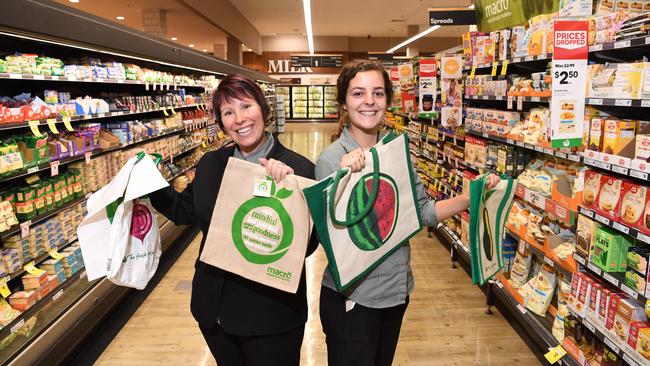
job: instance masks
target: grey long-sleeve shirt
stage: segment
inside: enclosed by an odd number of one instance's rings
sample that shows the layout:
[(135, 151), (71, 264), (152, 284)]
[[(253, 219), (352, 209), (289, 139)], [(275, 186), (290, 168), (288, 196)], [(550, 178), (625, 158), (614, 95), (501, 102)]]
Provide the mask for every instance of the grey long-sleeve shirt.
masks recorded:
[[(369, 308), (386, 308), (396, 306), (405, 303), (406, 298), (412, 291), (414, 287), (414, 281), (410, 265), (410, 249), (408, 241), (386, 259), (365, 277), (349, 288), (342, 294), (350, 300)], [(322, 180), (338, 170), (340, 161), (343, 155), (361, 147), (345, 127), (342, 132), (340, 138), (330, 145), (323, 151), (316, 164), (315, 175), (317, 180)], [(418, 175), (414, 173), (416, 188), (417, 199), (423, 223), (428, 226), (436, 225), (437, 220), (434, 201), (430, 200), (423, 185), (420, 180)], [(323, 276), (322, 285), (336, 291), (336, 287), (328, 265)], [(378, 136), (378, 140), (384, 136)]]

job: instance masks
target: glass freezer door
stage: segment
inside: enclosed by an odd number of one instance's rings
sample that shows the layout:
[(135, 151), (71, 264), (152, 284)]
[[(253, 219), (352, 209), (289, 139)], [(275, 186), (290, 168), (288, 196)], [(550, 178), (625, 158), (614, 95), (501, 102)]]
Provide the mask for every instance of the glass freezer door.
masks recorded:
[(291, 94), (292, 114), (292, 119), (306, 119), (308, 115), (307, 116), (308, 97), (307, 90), (307, 86), (292, 86), (291, 88), (292, 96)]
[(324, 119), (323, 106), (324, 104), (323, 99), (323, 95), (324, 95), (322, 86), (309, 86), (309, 119)]
[(336, 86), (325, 86), (324, 89), (325, 92), (324, 97), (324, 117), (330, 119), (335, 119), (339, 118), (339, 109), (338, 104), (336, 100)]

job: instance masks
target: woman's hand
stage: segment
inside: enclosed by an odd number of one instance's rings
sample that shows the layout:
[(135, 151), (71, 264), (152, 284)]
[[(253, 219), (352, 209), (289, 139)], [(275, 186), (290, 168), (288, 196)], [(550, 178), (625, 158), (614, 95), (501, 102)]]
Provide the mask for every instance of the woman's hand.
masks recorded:
[(486, 183), (486, 190), (490, 190), (495, 188), (500, 181), (500, 180), (499, 176), (493, 173), (491, 174), (489, 174), (486, 178), (487, 182)]
[(282, 162), (274, 159), (268, 159), (261, 158), (259, 160), (262, 166), (266, 167), (267, 174), (271, 176), (278, 184), (289, 174), (294, 174), (294, 170)]
[(340, 163), (340, 168), (349, 167), (352, 172), (358, 172), (362, 170), (365, 166), (365, 154), (363, 148), (359, 148), (347, 154), (342, 157)]

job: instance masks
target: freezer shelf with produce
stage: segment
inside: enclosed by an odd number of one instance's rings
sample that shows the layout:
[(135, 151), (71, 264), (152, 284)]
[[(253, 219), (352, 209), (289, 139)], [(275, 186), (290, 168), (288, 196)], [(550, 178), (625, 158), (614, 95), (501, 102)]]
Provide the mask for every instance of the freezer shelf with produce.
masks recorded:
[(309, 86), (309, 118), (313, 119), (318, 118), (324, 118), (323, 109), (323, 86)]
[(325, 92), (324, 97), (324, 118), (338, 118), (339, 110), (338, 104), (336, 100), (336, 86), (325, 86), (324, 89)]
[(291, 91), (292, 117), (292, 118), (297, 119), (303, 119), (307, 118), (308, 94), (306, 86), (292, 86)]

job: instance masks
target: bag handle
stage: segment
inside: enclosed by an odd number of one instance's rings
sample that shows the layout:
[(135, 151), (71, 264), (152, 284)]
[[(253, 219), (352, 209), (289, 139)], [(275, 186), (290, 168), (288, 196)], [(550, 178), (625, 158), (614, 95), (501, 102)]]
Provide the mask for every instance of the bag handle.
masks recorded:
[[(154, 158), (153, 161), (155, 165), (159, 165), (162, 160), (162, 156), (159, 154), (157, 154), (155, 153), (150, 155)], [(137, 156), (136, 164), (138, 163), (147, 155), (146, 152), (142, 151), (141, 151), (137, 153), (136, 158)]]
[(369, 212), (372, 208), (376, 199), (379, 187), (379, 163), (378, 154), (375, 148), (373, 146), (370, 150), (373, 160), (373, 181), (372, 188), (368, 202), (368, 203), (359, 213), (356, 217), (352, 217), (348, 220), (338, 220), (335, 215), (335, 209), (334, 205), (336, 193), (339, 185), (340, 179), (344, 177), (350, 171), (347, 169), (339, 170), (334, 178), (332, 188), (330, 192), (329, 203), (329, 215), (334, 224), (340, 226), (351, 226), (356, 224), (362, 220)]

